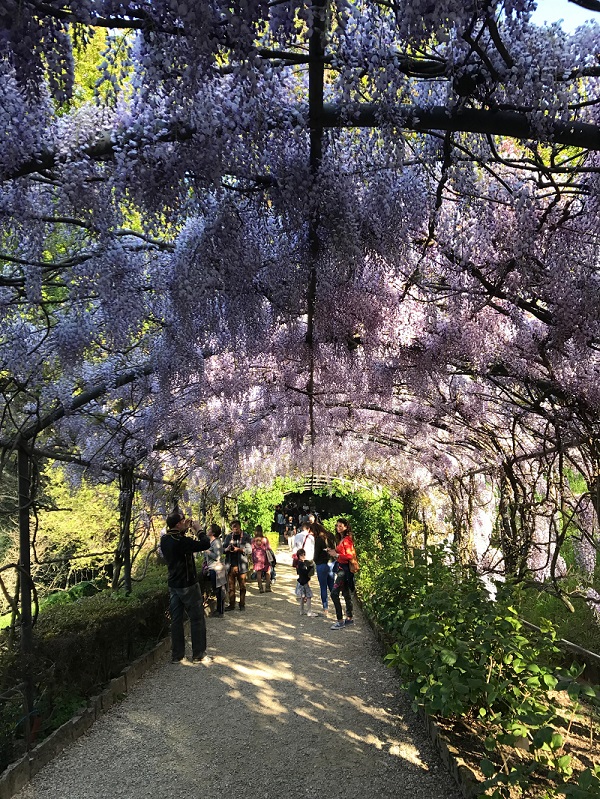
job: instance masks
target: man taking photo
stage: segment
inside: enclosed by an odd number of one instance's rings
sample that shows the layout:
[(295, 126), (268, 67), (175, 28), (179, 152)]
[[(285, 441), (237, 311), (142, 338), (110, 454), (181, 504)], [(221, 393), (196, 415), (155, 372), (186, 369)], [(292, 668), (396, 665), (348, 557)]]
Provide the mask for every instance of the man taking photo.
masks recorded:
[(160, 547), (164, 558), (168, 566), (168, 584), (170, 595), (171, 632), (172, 648), (172, 662), (182, 661), (185, 655), (184, 609), (187, 613), (190, 623), (193, 662), (211, 662), (206, 652), (206, 628), (202, 596), (197, 577), (194, 553), (209, 549), (210, 541), (205, 534), (201, 534), (198, 540), (188, 537), (184, 534), (191, 528), (198, 534), (201, 525), (186, 518), (184, 512), (177, 509), (166, 518), (167, 531), (161, 540)]

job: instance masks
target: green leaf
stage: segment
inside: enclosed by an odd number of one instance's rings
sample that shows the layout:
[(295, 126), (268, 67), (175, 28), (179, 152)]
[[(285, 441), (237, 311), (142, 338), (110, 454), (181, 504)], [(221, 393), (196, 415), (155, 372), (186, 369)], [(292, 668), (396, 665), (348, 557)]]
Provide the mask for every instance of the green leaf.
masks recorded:
[(457, 654), (450, 650), (446, 649), (442, 649), (440, 653), (440, 658), (442, 662), (447, 665), (451, 666), (455, 664), (457, 659)]
[(585, 696), (591, 698), (596, 698), (598, 694), (598, 692), (591, 686), (586, 685), (582, 687), (582, 689), (581, 693)]
[(495, 775), (497, 769), (495, 765), (491, 761), (487, 759), (483, 759), (480, 763), (480, 767), (482, 772), (486, 778), (490, 778)]
[(585, 769), (579, 776), (578, 782), (579, 786), (583, 789), (588, 790), (593, 787), (596, 787), (597, 792), (600, 793), (600, 784), (597, 777), (592, 773), (590, 769)]
[(543, 681), (548, 688), (552, 690), (556, 688), (558, 681), (553, 675), (547, 673), (542, 676)]
[(533, 738), (533, 748), (538, 749), (544, 746), (550, 747), (553, 737), (554, 733), (551, 727), (546, 726), (537, 730)]
[(570, 765), (571, 761), (571, 755), (564, 755), (556, 759), (556, 764), (557, 770), (567, 773), (571, 771)]

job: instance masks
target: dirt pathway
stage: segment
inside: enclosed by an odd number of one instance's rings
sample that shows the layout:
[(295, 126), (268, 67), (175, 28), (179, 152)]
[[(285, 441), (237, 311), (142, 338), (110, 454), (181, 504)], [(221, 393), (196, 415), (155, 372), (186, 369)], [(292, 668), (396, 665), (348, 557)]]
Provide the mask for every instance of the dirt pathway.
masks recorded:
[(383, 665), (377, 641), (358, 611), (355, 626), (339, 631), (330, 631), (331, 619), (301, 617), (293, 592), (295, 577), (291, 569), (280, 564), (273, 594), (259, 595), (255, 583), (250, 584), (246, 613), (235, 612), (207, 620), (211, 665), (164, 662), (140, 681), (123, 701), (97, 722), (88, 733), (43, 770), (17, 795), (19, 799), (99, 799), (163, 797), (167, 799), (226, 797), (236, 792), (247, 792), (250, 799), (284, 799), (315, 795), (328, 799), (458, 799), (458, 790), (438, 759), (420, 723), (399, 688), (397, 676)]

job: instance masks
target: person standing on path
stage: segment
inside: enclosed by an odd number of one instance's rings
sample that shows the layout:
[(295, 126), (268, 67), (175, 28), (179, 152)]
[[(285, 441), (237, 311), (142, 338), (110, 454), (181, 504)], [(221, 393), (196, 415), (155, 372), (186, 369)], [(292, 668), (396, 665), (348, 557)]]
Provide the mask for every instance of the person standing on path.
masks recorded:
[(310, 579), (314, 573), (314, 563), (306, 559), (306, 553), (304, 549), (297, 550), (298, 563), (296, 568), (298, 577), (295, 593), (300, 603), (300, 614), (312, 617), (320, 615), (311, 611), (311, 602), (313, 594), (310, 585)]
[(306, 522), (302, 524), (301, 529), (294, 537), (292, 549), (292, 555), (296, 554), (300, 548), (304, 549), (306, 554), (306, 560), (310, 561), (314, 561), (315, 543), (315, 538), (312, 530), (309, 524)]
[(315, 542), (314, 549), (314, 560), (317, 577), (319, 583), (322, 606), (325, 617), (328, 617), (329, 607), (329, 595), (333, 590), (335, 578), (334, 573), (334, 566), (335, 562), (328, 550), (335, 548), (335, 543), (333, 535), (327, 532), (325, 528), (318, 521), (311, 525)]
[(255, 572), (260, 593), (265, 593), (265, 588), (263, 585), (263, 580), (266, 584), (266, 592), (271, 592), (271, 567), (267, 555), (267, 551), (270, 547), (269, 540), (263, 533), (263, 529), (261, 525), (256, 525), (254, 536), (252, 540), (252, 553), (253, 567)]
[(210, 581), (217, 600), (216, 613), (217, 617), (222, 617), (224, 613), (227, 576), (225, 565), (222, 559), (223, 551), (223, 544), (221, 540), (221, 529), (219, 525), (215, 524), (211, 524), (208, 532), (208, 536), (210, 541), (210, 548), (206, 551), (204, 556), (207, 564)]
[[(351, 527), (347, 519), (341, 517), (336, 524), (336, 532), (340, 539), (335, 549), (328, 549), (328, 553), (336, 559), (335, 570), (335, 580), (333, 589), (331, 593), (331, 597), (335, 607), (337, 621), (330, 628), (335, 630), (343, 628), (354, 623), (351, 593), (354, 589), (354, 576), (350, 570), (350, 562), (356, 555)], [(340, 596), (340, 592), (343, 595), (346, 607), (346, 618), (344, 622)]]
[(209, 550), (210, 542), (206, 534), (201, 534), (198, 541), (185, 536), (185, 532), (191, 528), (198, 534), (200, 530), (200, 524), (185, 518), (185, 514), (181, 510), (176, 510), (166, 518), (167, 531), (161, 540), (161, 550), (168, 567), (168, 583), (170, 599), (172, 662), (182, 661), (185, 655), (184, 610), (190, 619), (190, 626), (192, 649), (192, 661), (205, 661), (210, 660), (206, 654), (207, 640), (202, 595), (198, 581), (194, 553)]
[(294, 538), (296, 534), (296, 525), (294, 524), (293, 517), (289, 516), (286, 522), (285, 527), (285, 538), (288, 544), (289, 550), (292, 551), (294, 543)]
[(228, 574), (228, 593), (229, 603), (225, 611), (231, 611), (235, 610), (236, 592), (236, 582), (239, 587), (239, 611), (245, 611), (246, 583), (248, 568), (248, 559), (252, 552), (251, 538), (242, 529), (239, 520), (233, 520), (231, 524), (230, 533), (224, 540), (224, 549), (226, 557), (225, 562)]
[(279, 544), (285, 543), (285, 537), (284, 535), (286, 527), (286, 519), (280, 506), (276, 510), (275, 519), (276, 527), (279, 538)]

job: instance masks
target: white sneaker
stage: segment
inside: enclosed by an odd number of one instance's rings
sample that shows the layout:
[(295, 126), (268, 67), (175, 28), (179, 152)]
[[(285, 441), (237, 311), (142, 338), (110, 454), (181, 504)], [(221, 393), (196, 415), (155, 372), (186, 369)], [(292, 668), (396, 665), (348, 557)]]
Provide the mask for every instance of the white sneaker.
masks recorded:
[(310, 611), (305, 614), (309, 617), (319, 617), (320, 615), (321, 614), (314, 612)]

